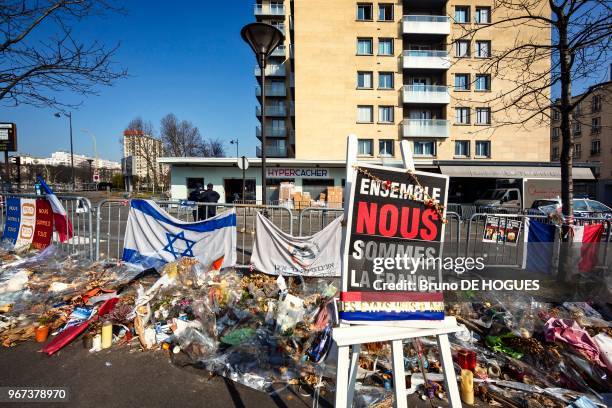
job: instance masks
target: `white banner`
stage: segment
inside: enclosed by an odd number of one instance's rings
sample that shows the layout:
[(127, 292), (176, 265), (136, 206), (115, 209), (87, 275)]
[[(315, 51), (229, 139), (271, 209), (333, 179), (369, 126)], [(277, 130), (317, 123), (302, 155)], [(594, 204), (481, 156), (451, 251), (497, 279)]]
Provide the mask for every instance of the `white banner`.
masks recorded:
[(322, 230), (312, 236), (296, 237), (286, 234), (258, 212), (256, 222), (256, 233), (251, 262), (256, 270), (269, 274), (278, 275), (329, 276), (340, 276), (341, 256), (341, 239), (342, 235), (341, 226), (342, 217), (337, 218)]
[(15, 247), (29, 246), (33, 241), (36, 222), (36, 199), (21, 198), (20, 203), (20, 227), (15, 245)]
[(192, 257), (198, 259), (204, 266), (227, 267), (235, 265), (236, 261), (236, 215), (234, 210), (229, 211), (200, 222), (185, 222), (172, 217), (152, 201), (136, 199), (131, 201), (131, 206), (125, 233), (123, 258), (125, 262), (142, 264), (146, 267), (158, 266), (164, 263), (172, 262), (182, 257)]

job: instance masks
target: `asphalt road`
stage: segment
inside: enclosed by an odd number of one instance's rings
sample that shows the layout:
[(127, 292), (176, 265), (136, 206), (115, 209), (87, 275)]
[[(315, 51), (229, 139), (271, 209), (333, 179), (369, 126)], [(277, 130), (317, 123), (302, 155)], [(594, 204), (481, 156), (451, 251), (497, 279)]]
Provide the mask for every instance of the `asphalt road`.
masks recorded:
[[(33, 342), (23, 343), (14, 348), (0, 350), (1, 369), (0, 374), (0, 386), (31, 387), (68, 387), (69, 401), (55, 404), (28, 403), (0, 403), (0, 406), (91, 407), (212, 407), (309, 407), (313, 403), (310, 398), (301, 396), (291, 389), (285, 389), (278, 395), (271, 395), (251, 389), (221, 377), (209, 377), (206, 371), (191, 367), (179, 367), (171, 363), (165, 352), (142, 352), (135, 348), (117, 347), (96, 353), (90, 353), (82, 347), (82, 342), (78, 339), (51, 357), (38, 352), (41, 346)], [(320, 407), (330, 407), (329, 403), (322, 401)]]

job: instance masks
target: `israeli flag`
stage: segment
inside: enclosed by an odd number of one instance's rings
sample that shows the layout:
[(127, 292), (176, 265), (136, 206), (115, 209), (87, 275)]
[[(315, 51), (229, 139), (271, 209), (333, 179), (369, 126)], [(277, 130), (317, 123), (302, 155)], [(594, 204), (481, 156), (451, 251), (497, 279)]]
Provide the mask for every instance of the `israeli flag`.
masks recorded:
[(166, 263), (174, 261), (182, 257), (191, 257), (196, 258), (206, 267), (214, 265), (216, 269), (236, 265), (236, 214), (234, 209), (203, 221), (195, 222), (184, 222), (171, 216), (151, 200), (132, 199), (124, 240), (123, 260), (129, 263), (140, 264), (147, 268), (160, 266)]

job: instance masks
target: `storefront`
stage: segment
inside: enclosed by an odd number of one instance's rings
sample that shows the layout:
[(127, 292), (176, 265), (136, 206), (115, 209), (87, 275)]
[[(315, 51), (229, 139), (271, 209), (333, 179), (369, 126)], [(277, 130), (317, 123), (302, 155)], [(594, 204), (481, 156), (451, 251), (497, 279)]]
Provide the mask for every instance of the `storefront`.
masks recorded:
[[(526, 178), (560, 178), (560, 168), (550, 163), (516, 162), (439, 161), (417, 161), (415, 163), (418, 170), (447, 174), (450, 178), (449, 202), (460, 203), (474, 202), (487, 189), (495, 188), (499, 183)], [(181, 158), (165, 157), (157, 161), (171, 166), (171, 195), (173, 199), (186, 199), (190, 191), (200, 184), (204, 186), (209, 183), (213, 183), (214, 188), (221, 196), (220, 202), (232, 202), (243, 197), (242, 191), (243, 173), (238, 167), (236, 158)], [(345, 161), (328, 161), (288, 159), (268, 159), (267, 164), (267, 197), (269, 204), (279, 201), (280, 186), (281, 182), (293, 182), (296, 192), (308, 192), (313, 199), (318, 199), (320, 194), (326, 192), (328, 186), (345, 186)], [(262, 196), (261, 181), (261, 162), (259, 158), (250, 158), (248, 169), (244, 172), (246, 193), (244, 199), (261, 201)], [(575, 192), (596, 182), (590, 167), (575, 165), (573, 173)], [(401, 167), (401, 162), (396, 160), (385, 160), (385, 166)], [(369, 161), (375, 165), (381, 162)]]

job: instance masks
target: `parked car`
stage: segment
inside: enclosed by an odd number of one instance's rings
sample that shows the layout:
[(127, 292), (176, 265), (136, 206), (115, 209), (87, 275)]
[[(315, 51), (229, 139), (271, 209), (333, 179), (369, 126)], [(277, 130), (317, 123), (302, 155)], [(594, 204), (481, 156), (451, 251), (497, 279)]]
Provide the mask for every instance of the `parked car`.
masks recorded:
[[(599, 218), (612, 219), (612, 209), (599, 201), (588, 199), (573, 199), (572, 202), (574, 217), (583, 218)], [(561, 199), (547, 199), (545, 200), (535, 200), (531, 207), (529, 213), (549, 213), (551, 208), (559, 208), (561, 205)]]

